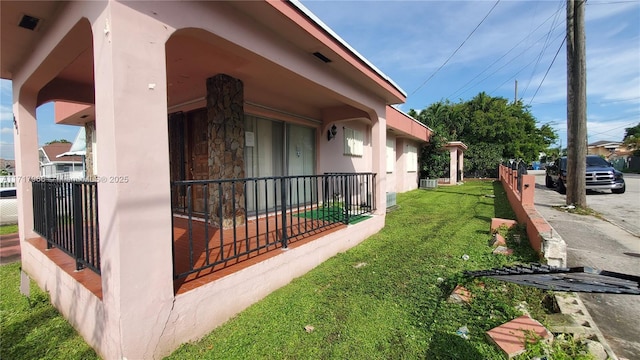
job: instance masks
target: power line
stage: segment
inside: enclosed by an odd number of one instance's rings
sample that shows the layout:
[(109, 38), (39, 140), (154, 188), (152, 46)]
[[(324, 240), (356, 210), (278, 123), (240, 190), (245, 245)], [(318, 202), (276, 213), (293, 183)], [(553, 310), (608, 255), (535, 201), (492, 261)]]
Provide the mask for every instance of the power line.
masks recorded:
[(559, 47), (554, 57), (538, 87), (536, 90), (529, 103), (530, 106), (531, 104), (531, 103), (537, 94), (539, 90), (547, 76), (559, 53), (563, 46), (566, 40), (566, 37), (565, 37)]
[[(625, 102), (639, 100), (640, 98), (640, 97), (632, 97), (634, 98), (617, 99), (619, 100), (601, 101), (596, 102), (592, 101), (589, 101), (588, 104), (593, 105), (612, 104)], [(534, 102), (530, 104), (537, 105), (544, 105), (555, 104), (559, 102), (563, 102), (567, 100), (564, 98), (556, 101), (544, 102)]]
[[(541, 23), (535, 29), (529, 33), (524, 37), (515, 45), (505, 53), (470, 80), (453, 93), (446, 98), (452, 98), (460, 93), (460, 94), (464, 94), (467, 90), (461, 91), (464, 89), (472, 82), (483, 74), (487, 71), (497, 63), (504, 58), (516, 48), (525, 41), (530, 38), (532, 33), (536, 31), (540, 28), (559, 12), (562, 10), (558, 8), (558, 10), (547, 18)], [(506, 64), (511, 62), (531, 48), (527, 48)], [(474, 84), (474, 86), (482, 82), (488, 78), (488, 76), (481, 81)], [(489, 77), (495, 73), (494, 71)], [(501, 69), (505, 66), (503, 66), (498, 69)], [(542, 37), (547, 36), (546, 34)], [(541, 38), (537, 40), (538, 42)], [(552, 29), (555, 30), (555, 28)]]
[[(505, 84), (516, 77), (518, 75), (527, 68), (534, 62), (538, 59), (535, 58), (522, 67), (512, 76), (506, 80), (497, 87), (490, 92), (490, 94), (492, 94), (499, 89)], [(496, 73), (510, 63), (515, 60), (520, 56), (525, 53), (528, 49), (525, 49), (524, 51), (519, 54), (511, 60), (495, 71), (490, 75), (482, 80), (483, 81), (487, 79), (491, 76)], [(565, 34), (561, 34), (556, 37), (556, 39), (564, 35)]]
[(550, 30), (547, 32), (545, 41), (539, 54), (537, 58), (537, 61), (533, 68), (527, 84), (522, 92), (523, 99), (528, 90), (529, 85), (530, 85), (537, 68), (548, 47), (550, 46), (550, 39), (551, 35), (557, 26), (558, 20), (558, 15), (565, 1), (559, 3), (558, 10), (554, 13), (555, 17), (551, 26)]
[(634, 122), (635, 123), (631, 123), (613, 128), (609, 129), (608, 130), (595, 133), (592, 133), (588, 134), (588, 137), (591, 137), (599, 135), (603, 135), (613, 131), (618, 130), (624, 128), (629, 128), (635, 126), (636, 123)]
[(433, 73), (417, 88), (408, 96), (410, 96), (414, 94), (430, 81), (453, 57), (462, 47), (466, 42), (470, 38), (496, 7), (501, 0), (497, 0), (496, 2), (486, 15), (467, 37), (458, 47), (446, 60), (437, 70)]

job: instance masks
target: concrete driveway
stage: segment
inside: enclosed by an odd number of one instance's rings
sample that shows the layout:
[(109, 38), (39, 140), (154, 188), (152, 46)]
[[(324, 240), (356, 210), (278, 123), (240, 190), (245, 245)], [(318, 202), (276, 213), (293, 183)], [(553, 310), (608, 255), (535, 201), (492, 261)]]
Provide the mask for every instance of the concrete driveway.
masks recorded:
[[(553, 189), (547, 189), (544, 185), (544, 175), (537, 175), (534, 201), (537, 210), (563, 239), (567, 244), (567, 262), (569, 267), (584, 266), (638, 276), (640, 275), (640, 175), (625, 175), (627, 190), (625, 194), (612, 194), (608, 192), (589, 192), (587, 196), (587, 205), (604, 216), (605, 221), (592, 216), (574, 215), (553, 207), (565, 205), (565, 196), (558, 193)], [(579, 293), (580, 297), (616, 355), (621, 358), (640, 359), (640, 295), (620, 295)]]

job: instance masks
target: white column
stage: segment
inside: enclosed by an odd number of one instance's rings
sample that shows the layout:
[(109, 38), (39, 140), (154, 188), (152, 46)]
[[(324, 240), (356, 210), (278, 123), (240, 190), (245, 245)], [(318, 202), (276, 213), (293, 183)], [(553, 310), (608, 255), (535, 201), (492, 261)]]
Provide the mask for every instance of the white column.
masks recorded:
[(105, 308), (105, 331), (118, 346), (105, 355), (111, 358), (143, 359), (152, 357), (169, 315), (174, 297), (172, 269), (172, 237), (167, 122), (167, 104), (165, 52), (165, 41), (170, 31), (148, 14), (139, 13), (118, 2), (110, 2), (107, 10), (92, 24), (94, 41), (96, 132), (100, 136), (96, 144), (99, 210), (100, 238), (103, 300)]
[(13, 125), (15, 162), (16, 174), (16, 184), (17, 185), (19, 236), (21, 241), (38, 236), (33, 230), (34, 225), (32, 189), (30, 178), (38, 177), (40, 173), (39, 164), (37, 123), (36, 120), (36, 107), (37, 97), (36, 93), (21, 89), (21, 84), (14, 82), (13, 87), (14, 100), (13, 111), (15, 122)]

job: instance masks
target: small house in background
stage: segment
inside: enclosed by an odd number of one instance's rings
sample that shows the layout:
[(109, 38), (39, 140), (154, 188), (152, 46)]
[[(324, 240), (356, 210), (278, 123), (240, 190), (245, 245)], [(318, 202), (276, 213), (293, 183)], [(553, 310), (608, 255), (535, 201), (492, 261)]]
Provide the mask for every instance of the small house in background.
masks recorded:
[(603, 140), (588, 144), (588, 154), (593, 155), (598, 155), (603, 156), (608, 159), (615, 157), (629, 156), (631, 152), (625, 144), (621, 142), (615, 141), (611, 141)]
[(1, 158), (0, 159), (0, 176), (11, 176), (15, 175), (15, 160), (9, 160)]
[(66, 155), (64, 154), (69, 153), (72, 147), (72, 143), (54, 143), (42, 146), (39, 150), (40, 168), (40, 175), (43, 177), (61, 179), (80, 179), (84, 177), (84, 171), (83, 156), (79, 155)]

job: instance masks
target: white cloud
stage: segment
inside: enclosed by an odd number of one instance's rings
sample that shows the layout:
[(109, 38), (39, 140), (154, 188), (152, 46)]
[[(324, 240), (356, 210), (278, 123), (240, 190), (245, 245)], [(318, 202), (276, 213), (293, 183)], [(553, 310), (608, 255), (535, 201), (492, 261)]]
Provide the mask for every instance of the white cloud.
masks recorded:
[(3, 122), (12, 122), (13, 120), (13, 116), (12, 107), (9, 103), (9, 105), (4, 104), (0, 104), (0, 121)]

